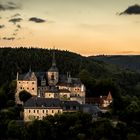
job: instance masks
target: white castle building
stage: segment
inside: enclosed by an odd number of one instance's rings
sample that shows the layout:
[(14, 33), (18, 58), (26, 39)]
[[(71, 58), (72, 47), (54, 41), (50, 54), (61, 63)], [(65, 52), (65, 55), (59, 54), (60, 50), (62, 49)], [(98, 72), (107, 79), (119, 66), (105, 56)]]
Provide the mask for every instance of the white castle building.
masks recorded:
[(17, 104), (22, 104), (19, 97), (20, 92), (24, 90), (28, 92), (34, 97), (39, 97), (48, 99), (49, 98), (59, 99), (62, 101), (76, 101), (80, 103), (81, 104), (85, 104), (85, 94), (86, 90), (84, 85), (79, 78), (72, 78), (70, 74), (62, 75), (60, 74), (58, 69), (56, 65), (55, 56), (55, 50), (53, 53), (52, 65), (50, 69), (46, 72), (34, 72), (30, 69), (28, 73), (24, 74), (18, 74), (17, 72), (17, 87), (16, 91), (15, 98)]

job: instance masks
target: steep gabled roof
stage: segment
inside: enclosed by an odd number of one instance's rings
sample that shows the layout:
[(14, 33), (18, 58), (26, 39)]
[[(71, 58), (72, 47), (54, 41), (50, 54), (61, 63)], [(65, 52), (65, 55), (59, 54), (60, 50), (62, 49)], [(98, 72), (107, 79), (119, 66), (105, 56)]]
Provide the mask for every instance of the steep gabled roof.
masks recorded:
[(80, 107), (81, 105), (79, 102), (75, 101), (61, 101), (60, 99), (56, 98), (45, 98), (37, 97), (33, 97), (31, 98), (25, 102), (24, 107), (25, 108), (39, 108), (43, 107), (41, 108), (45, 107), (43, 108), (47, 107), (58, 108), (69, 106), (71, 107), (75, 106)]
[(37, 97), (33, 97), (28, 100), (26, 101), (28, 102), (25, 102), (24, 106), (25, 108), (28, 107), (26, 108), (31, 107), (60, 107), (61, 105), (61, 101), (59, 99), (53, 98), (45, 98)]
[(111, 101), (113, 99), (110, 91), (109, 94), (107, 96), (106, 100)]

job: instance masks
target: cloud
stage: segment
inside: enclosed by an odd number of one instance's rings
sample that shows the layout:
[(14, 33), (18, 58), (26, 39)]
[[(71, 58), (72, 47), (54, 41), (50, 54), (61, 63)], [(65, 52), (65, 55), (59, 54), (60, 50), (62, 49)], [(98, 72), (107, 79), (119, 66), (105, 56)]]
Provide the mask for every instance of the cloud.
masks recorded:
[(133, 54), (137, 52), (134, 51), (123, 51), (119, 52), (119, 54)]
[(140, 14), (140, 5), (136, 4), (135, 5), (129, 6), (124, 12), (120, 13), (120, 15), (124, 14), (131, 15), (133, 14), (137, 15), (135, 14)]
[(4, 37), (1, 39), (6, 40), (12, 40), (12, 41), (16, 38), (14, 37)]
[(4, 28), (6, 26), (4, 25), (0, 25), (0, 29)]
[(41, 19), (36, 17), (32, 17), (28, 20), (36, 23), (40, 23), (47, 22), (43, 19)]
[(24, 19), (20, 18), (13, 18), (8, 21), (11, 22), (15, 24), (18, 22), (20, 22)]
[(20, 29), (21, 29), (21, 25), (18, 24), (16, 27)]
[(18, 13), (15, 14), (11, 16), (12, 18), (15, 17), (22, 16)]
[(15, 36), (18, 34), (16, 33), (14, 33), (11, 35)]
[(12, 2), (7, 2), (9, 3), (0, 3), (0, 11), (11, 10), (21, 9), (20, 8), (20, 6)]

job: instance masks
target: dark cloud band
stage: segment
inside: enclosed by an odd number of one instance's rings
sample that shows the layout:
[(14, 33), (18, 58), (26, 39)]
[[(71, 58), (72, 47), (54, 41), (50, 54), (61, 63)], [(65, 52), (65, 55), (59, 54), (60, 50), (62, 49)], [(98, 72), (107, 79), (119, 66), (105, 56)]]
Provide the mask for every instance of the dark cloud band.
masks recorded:
[(14, 40), (16, 38), (14, 37), (4, 37), (1, 39), (6, 40)]
[(0, 29), (4, 28), (6, 26), (4, 25), (0, 25)]
[(134, 15), (140, 14), (140, 5), (136, 4), (137, 5), (133, 5), (127, 8), (124, 12), (120, 13), (120, 15), (125, 14), (129, 15), (136, 14)]
[(32, 17), (28, 20), (36, 23), (40, 23), (47, 22), (43, 19), (41, 19), (36, 17)]
[(18, 22), (20, 22), (24, 19), (20, 18), (13, 18), (8, 21), (11, 22), (15, 24)]

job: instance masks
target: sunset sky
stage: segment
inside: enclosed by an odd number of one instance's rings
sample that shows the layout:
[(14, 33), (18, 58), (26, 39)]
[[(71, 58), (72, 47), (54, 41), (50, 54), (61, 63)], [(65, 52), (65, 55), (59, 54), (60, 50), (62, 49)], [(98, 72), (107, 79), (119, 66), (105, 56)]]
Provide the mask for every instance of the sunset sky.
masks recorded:
[(112, 54), (140, 54), (140, 10), (139, 3), (140, 5), (140, 0), (0, 0), (0, 46), (5, 47), (21, 47), (19, 46), (28, 47), (53, 48), (54, 45), (58, 49), (64, 50), (68, 50), (74, 52), (87, 56), (91, 55)]

